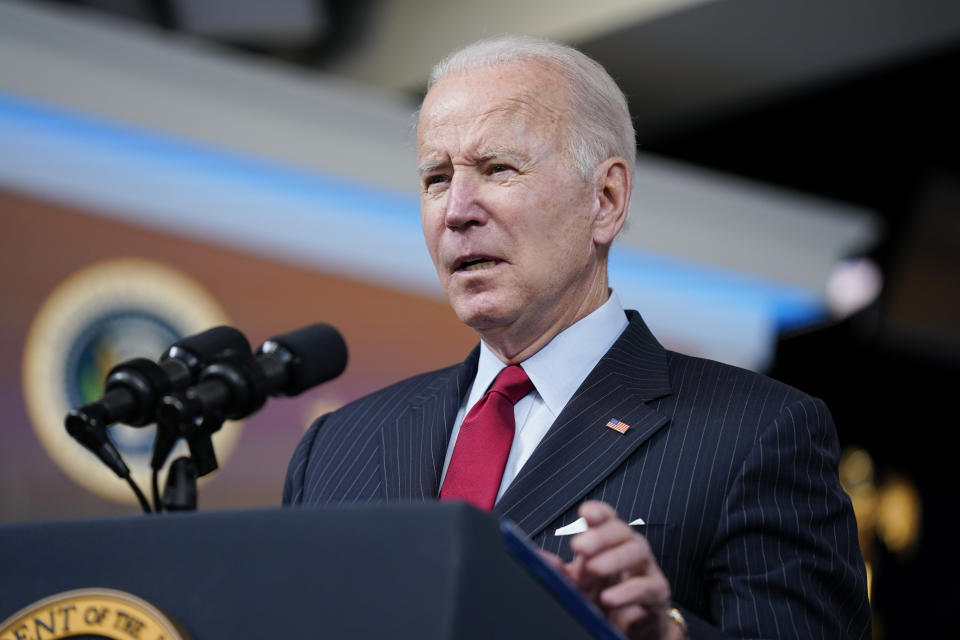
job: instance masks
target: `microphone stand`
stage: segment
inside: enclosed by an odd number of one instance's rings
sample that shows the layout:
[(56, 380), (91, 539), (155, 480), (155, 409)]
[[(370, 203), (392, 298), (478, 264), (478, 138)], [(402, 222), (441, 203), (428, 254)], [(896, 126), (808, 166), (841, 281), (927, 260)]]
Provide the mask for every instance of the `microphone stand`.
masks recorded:
[[(222, 414), (204, 417), (199, 423), (189, 419), (180, 420), (175, 414), (161, 412), (157, 424), (158, 434), (167, 434), (162, 438), (158, 437), (154, 445), (154, 455), (151, 465), (153, 469), (153, 498), (155, 511), (191, 511), (197, 509), (197, 479), (214, 471), (219, 467), (212, 441), (212, 435), (222, 427), (224, 420)], [(182, 456), (173, 461), (168, 472), (162, 498), (159, 491), (158, 474), (179, 436), (186, 440), (190, 452), (190, 456)]]
[(169, 469), (163, 496), (162, 505), (166, 511), (195, 511), (197, 507), (197, 469), (192, 458), (185, 456), (181, 456), (174, 460)]
[(221, 412), (211, 416), (204, 417), (199, 424), (191, 420), (185, 420), (180, 423), (180, 432), (187, 442), (191, 456), (196, 466), (198, 476), (202, 477), (218, 469), (218, 464), (212, 442), (212, 435), (222, 427), (225, 420)]

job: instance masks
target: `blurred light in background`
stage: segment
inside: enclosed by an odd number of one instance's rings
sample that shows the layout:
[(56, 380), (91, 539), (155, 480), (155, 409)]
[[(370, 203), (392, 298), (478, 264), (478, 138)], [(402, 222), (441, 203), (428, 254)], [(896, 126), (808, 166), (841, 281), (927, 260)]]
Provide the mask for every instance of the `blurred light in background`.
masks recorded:
[(850, 316), (874, 302), (880, 294), (883, 284), (883, 276), (876, 262), (869, 258), (862, 257), (848, 259), (838, 262), (829, 275), (826, 284), (825, 293), (827, 306), (834, 317), (840, 319)]

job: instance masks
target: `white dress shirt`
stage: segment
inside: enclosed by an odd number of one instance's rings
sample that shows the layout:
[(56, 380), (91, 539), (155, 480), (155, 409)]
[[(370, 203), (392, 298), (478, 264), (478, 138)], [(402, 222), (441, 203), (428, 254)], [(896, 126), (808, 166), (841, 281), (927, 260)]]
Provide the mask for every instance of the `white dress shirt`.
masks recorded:
[[(557, 335), (544, 347), (521, 364), (534, 386), (533, 390), (514, 405), (516, 430), (497, 497), (500, 498), (578, 388), (628, 325), (624, 310), (615, 292), (611, 292), (607, 301), (597, 309)], [(462, 423), (467, 413), (483, 396), (499, 373), (506, 365), (481, 341), (479, 362), (476, 376), (457, 414), (444, 462), (441, 479), (442, 486)]]

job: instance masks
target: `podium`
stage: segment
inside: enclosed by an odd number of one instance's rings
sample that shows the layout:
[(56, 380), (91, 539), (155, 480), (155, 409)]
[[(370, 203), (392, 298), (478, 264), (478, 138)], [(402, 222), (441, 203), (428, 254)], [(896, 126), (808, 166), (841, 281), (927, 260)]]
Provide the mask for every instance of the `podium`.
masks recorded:
[(189, 513), (41, 523), (0, 525), (0, 621), (50, 595), (81, 588), (112, 588), (141, 598), (174, 619), (192, 640), (293, 638), (492, 639), (522, 638), (583, 639), (595, 636), (506, 549), (495, 518), (464, 505), (436, 503)]

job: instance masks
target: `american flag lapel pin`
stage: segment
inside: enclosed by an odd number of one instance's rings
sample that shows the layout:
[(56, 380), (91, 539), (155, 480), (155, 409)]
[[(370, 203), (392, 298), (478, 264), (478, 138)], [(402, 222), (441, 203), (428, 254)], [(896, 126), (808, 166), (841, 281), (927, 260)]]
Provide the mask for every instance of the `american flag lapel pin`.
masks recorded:
[(623, 434), (629, 429), (630, 425), (618, 419), (614, 418), (607, 422), (605, 426), (622, 434)]

